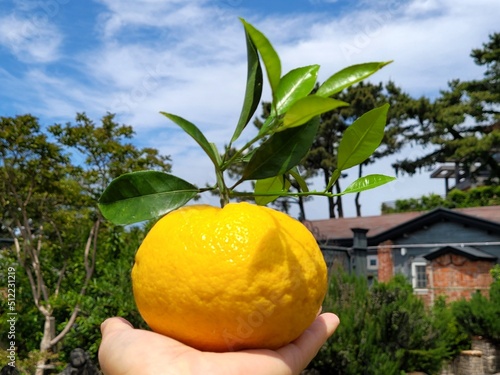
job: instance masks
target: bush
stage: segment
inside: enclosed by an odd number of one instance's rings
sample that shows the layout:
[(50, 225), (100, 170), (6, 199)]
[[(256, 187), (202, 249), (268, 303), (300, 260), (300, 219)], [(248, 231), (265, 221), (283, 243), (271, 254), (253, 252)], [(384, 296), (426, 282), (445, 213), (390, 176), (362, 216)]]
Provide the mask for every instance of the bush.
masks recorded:
[(379, 375), (399, 374), (408, 371), (423, 371), (430, 374), (438, 373), (444, 361), (452, 358), (456, 353), (467, 345), (466, 336), (459, 332), (458, 324), (443, 301), (435, 309), (427, 310), (421, 299), (413, 294), (412, 287), (403, 276), (397, 276), (388, 283), (376, 283), (370, 288), (365, 278), (346, 275), (342, 270), (333, 273), (330, 283), (329, 293), (325, 301), (325, 310), (332, 311), (339, 315), (341, 323), (333, 337), (326, 343), (309, 367), (323, 374), (356, 375), (354, 374)]
[[(130, 321), (137, 328), (147, 328), (135, 306), (130, 275), (135, 253), (147, 230), (136, 226), (126, 230), (122, 227), (112, 227), (99, 244), (94, 276), (84, 297), (72, 292), (61, 293), (52, 303), (55, 310), (56, 321), (61, 322), (57, 329), (59, 333), (71, 314), (71, 308), (78, 300), (81, 310), (71, 329), (58, 346), (58, 352), (49, 358), (52, 364), (56, 366), (56, 370), (62, 370), (68, 362), (71, 351), (76, 348), (82, 348), (89, 354), (93, 362), (97, 364), (97, 353), (101, 338), (100, 325), (106, 318), (113, 316), (121, 316)], [(32, 293), (26, 274), (22, 268), (16, 265), (16, 259), (12, 252), (0, 251), (0, 270), (6, 270), (12, 266), (16, 268), (16, 299), (17, 323), (16, 327), (18, 364), (25, 373), (35, 373), (30, 369), (40, 356), (38, 351), (44, 323), (43, 317), (34, 305)], [(8, 311), (8, 300), (0, 298), (0, 313), (3, 317)], [(0, 321), (0, 331), (8, 332), (9, 327), (6, 318)], [(0, 355), (0, 366), (5, 363)], [(76, 283), (75, 277), (70, 281)]]
[(455, 302), (452, 306), (452, 310), (458, 322), (470, 336), (481, 336), (495, 343), (500, 343), (500, 279), (496, 279), (492, 284), (490, 288), (489, 298), (485, 297), (481, 293), (477, 292), (473, 294), (470, 300), (463, 299)]
[(452, 209), (457, 208), (488, 206), (500, 205), (500, 185), (492, 185), (490, 186), (483, 186), (464, 191), (456, 189), (451, 190), (446, 197), (442, 197), (436, 194), (432, 194), (418, 198), (396, 200), (394, 209), (384, 203), (382, 206), (382, 214), (407, 212), (426, 211), (441, 207)]

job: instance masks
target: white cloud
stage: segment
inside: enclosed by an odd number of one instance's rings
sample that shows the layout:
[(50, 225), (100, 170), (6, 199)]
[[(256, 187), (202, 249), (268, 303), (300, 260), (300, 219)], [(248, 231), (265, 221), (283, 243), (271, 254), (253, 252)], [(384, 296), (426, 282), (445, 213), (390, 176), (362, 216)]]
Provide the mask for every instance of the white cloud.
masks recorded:
[(135, 1), (131, 0), (97, 0), (102, 4), (107, 7), (107, 11), (100, 15), (101, 29), (105, 38), (111, 38), (124, 31), (142, 27), (155, 28), (161, 28), (172, 33), (176, 33), (187, 28), (193, 28), (193, 31), (204, 23), (207, 19), (208, 7), (202, 7), (207, 1), (194, 0), (187, 2), (180, 0), (170, 0), (168, 1), (156, 0)]
[(59, 57), (59, 48), (62, 41), (62, 37), (57, 28), (49, 22), (49, 18), (46, 13), (38, 12), (30, 15), (22, 17), (12, 14), (8, 16), (0, 17), (0, 44), (6, 48), (18, 59), (23, 62), (32, 63), (46, 63), (56, 61)]
[(431, 15), (438, 14), (443, 10), (443, 3), (436, 0), (422, 0), (418, 1), (414, 1), (406, 8), (405, 12), (412, 17), (419, 16), (427, 16)]
[(425, 11), (433, 14), (423, 18), (424, 8), (418, 12), (414, 10), (421, 1), (414, 1), (405, 6), (386, 5), (364, 11), (360, 10), (326, 22), (319, 22), (309, 27), (310, 32), (295, 45), (284, 45), (280, 55), (291, 65), (319, 62), (322, 66), (319, 79), (327, 79), (326, 74), (336, 69), (360, 62), (395, 60), (393, 63), (371, 78), (375, 81), (384, 81), (391, 79), (404, 89), (417, 96), (430, 93), (436, 93), (441, 89), (445, 89), (448, 81), (455, 78), (468, 79), (481, 77), (482, 70), (475, 66), (469, 55), (472, 48), (478, 47), (487, 40), (488, 36), (497, 25), (497, 15), (500, 11), (500, 3), (485, 1), (472, 7), (466, 5), (464, 1), (454, 1), (448, 0), (429, 4)]

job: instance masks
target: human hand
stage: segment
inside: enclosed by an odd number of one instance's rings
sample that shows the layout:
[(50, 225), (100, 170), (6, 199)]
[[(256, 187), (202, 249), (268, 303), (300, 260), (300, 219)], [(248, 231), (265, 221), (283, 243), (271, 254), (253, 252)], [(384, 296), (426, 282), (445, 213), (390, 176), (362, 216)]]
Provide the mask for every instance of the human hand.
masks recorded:
[(219, 353), (203, 352), (188, 346), (168, 337), (149, 331), (134, 329), (130, 323), (122, 318), (109, 318), (101, 324), (102, 341), (99, 351), (99, 362), (105, 375), (147, 375), (151, 374), (160, 375), (219, 374), (238, 375), (252, 374), (265, 375), (298, 375), (315, 356), (325, 341), (333, 334), (339, 323), (338, 317), (330, 313), (322, 313), (301, 336), (291, 343), (277, 350), (258, 349)]

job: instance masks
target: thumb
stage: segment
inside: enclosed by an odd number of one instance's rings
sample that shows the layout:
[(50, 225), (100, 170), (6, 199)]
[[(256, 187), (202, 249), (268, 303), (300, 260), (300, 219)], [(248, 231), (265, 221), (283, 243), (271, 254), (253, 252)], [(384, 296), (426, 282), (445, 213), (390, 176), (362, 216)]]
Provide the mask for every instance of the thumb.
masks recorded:
[(117, 338), (120, 334), (133, 329), (132, 325), (127, 320), (117, 317), (106, 319), (101, 325), (102, 340), (99, 347), (98, 356), (101, 369), (104, 374), (108, 374), (117, 373), (126, 374), (126, 371), (117, 372), (117, 363), (119, 367), (123, 362), (123, 354), (126, 349), (123, 345), (125, 341), (123, 339)]
[(309, 362), (313, 359), (327, 339), (333, 334), (339, 324), (339, 319), (335, 314), (329, 313), (323, 313), (317, 317), (315, 321), (311, 325), (300, 337), (290, 344), (278, 349), (278, 351), (283, 357), (292, 370), (293, 374), (298, 373), (307, 366)]
[(114, 318), (109, 318), (104, 321), (101, 325), (100, 330), (101, 328), (101, 333), (103, 337), (107, 336), (115, 332), (120, 331), (133, 329), (133, 328), (132, 324), (125, 319), (120, 317), (112, 317)]

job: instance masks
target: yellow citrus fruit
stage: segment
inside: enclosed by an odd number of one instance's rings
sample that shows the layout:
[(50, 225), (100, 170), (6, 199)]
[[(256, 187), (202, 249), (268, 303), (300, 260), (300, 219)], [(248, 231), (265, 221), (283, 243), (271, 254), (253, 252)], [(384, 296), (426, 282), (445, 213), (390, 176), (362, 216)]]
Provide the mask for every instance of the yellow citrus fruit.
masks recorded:
[(326, 292), (327, 276), (325, 261), (313, 236), (303, 224), (285, 214), (269, 208), (246, 203), (229, 203), (223, 209), (206, 205), (185, 206), (164, 216), (150, 230), (137, 252), (132, 273), (134, 297), (140, 313), (152, 330), (176, 339), (201, 350), (212, 351), (225, 351), (254, 348), (278, 348), (296, 339), (314, 320), (319, 310)]

